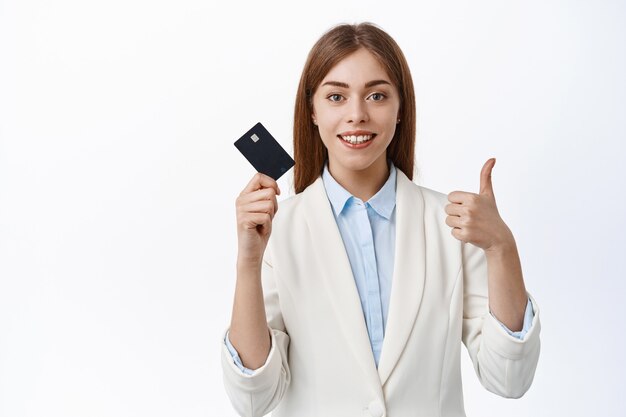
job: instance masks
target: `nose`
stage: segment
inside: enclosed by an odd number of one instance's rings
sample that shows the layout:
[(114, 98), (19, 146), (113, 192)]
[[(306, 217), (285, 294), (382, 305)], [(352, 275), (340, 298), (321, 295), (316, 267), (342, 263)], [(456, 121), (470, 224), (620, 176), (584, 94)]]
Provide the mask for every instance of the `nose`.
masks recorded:
[(367, 122), (369, 119), (366, 103), (362, 100), (356, 99), (350, 102), (348, 107), (347, 118), (347, 123), (358, 123)]

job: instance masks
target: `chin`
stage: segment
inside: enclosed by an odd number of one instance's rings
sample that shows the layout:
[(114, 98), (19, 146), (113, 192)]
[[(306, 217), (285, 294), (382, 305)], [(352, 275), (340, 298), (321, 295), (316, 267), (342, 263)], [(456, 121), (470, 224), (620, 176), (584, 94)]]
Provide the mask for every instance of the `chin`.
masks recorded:
[(361, 171), (366, 170), (376, 163), (380, 157), (376, 158), (369, 158), (361, 156), (355, 156), (355, 157), (335, 159), (336, 163), (340, 165), (345, 169), (352, 171)]

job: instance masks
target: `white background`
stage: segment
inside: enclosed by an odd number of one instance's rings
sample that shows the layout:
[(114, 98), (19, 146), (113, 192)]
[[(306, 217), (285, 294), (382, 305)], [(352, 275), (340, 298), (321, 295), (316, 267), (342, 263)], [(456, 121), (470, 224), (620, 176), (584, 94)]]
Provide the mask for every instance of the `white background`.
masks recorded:
[[(294, 95), (305, 57), (315, 40), (335, 23), (373, 21), (390, 33), (404, 50), (415, 80), (418, 110), (417, 183), (446, 193), (457, 190), (478, 192), (480, 168), (489, 157), (497, 157), (492, 179), (500, 213), (516, 236), (527, 287), (539, 302), (542, 322), (542, 352), (533, 387), (521, 400), (503, 400), (481, 388), (463, 352), (467, 416), (622, 416), (626, 412), (624, 334), (625, 171), (626, 109), (626, 3), (615, 1), (422, 1), (412, 3), (389, 1), (236, 2), (127, 0), (0, 1), (0, 417), (83, 416), (234, 416), (222, 385), (219, 356), (220, 336), (229, 322), (235, 275), (236, 242), (234, 200), (254, 172), (232, 143), (256, 122), (261, 120), (291, 154)], [(279, 181), (284, 197), (293, 193), (289, 174)]]

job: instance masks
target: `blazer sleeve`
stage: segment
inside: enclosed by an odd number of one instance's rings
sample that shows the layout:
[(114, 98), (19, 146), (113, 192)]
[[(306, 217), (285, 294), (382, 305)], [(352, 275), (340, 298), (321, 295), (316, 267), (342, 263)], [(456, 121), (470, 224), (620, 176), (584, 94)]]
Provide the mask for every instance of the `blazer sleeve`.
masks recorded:
[(463, 286), (463, 312), (462, 339), (467, 348), (477, 375), (481, 383), (487, 390), (506, 398), (519, 398), (528, 390), (533, 380), (540, 352), (540, 328), (538, 304), (529, 294), (534, 314), (529, 331), (522, 340), (507, 333), (489, 311), (487, 279), (487, 261), (483, 250), (469, 243), (462, 243), (462, 264), (460, 272)]
[(224, 342), (224, 334), (220, 340), (222, 347), (222, 364), (224, 385), (228, 396), (234, 408), (240, 416), (251, 417), (263, 416), (270, 412), (278, 405), (289, 385), (291, 379), (288, 362), (288, 355), (289, 337), (286, 331), (280, 308), (277, 288), (273, 273), (273, 267), (267, 253), (262, 266), (262, 282), (266, 314), (271, 337), (271, 348), (265, 364), (260, 368), (256, 369), (252, 375), (248, 375), (236, 366), (231, 355)]

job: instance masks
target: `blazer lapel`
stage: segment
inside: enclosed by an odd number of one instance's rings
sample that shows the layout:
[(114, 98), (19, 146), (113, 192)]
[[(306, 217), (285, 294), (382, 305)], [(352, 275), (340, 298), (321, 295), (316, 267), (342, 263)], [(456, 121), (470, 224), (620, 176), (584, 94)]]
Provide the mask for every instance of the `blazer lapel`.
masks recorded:
[(422, 298), (425, 278), (425, 255), (424, 200), (420, 190), (406, 176), (402, 171), (397, 170), (396, 205), (396, 239), (393, 274), (388, 317), (378, 370), (380, 381), (384, 385), (397, 363), (413, 328)]
[(342, 328), (346, 343), (361, 366), (369, 382), (374, 390), (382, 396), (382, 388), (374, 360), (365, 323), (358, 293), (347, 254), (322, 181), (320, 177), (303, 192), (303, 203), (306, 213), (306, 219), (312, 238), (315, 243), (315, 254), (318, 265), (323, 272), (321, 278), (324, 282), (335, 313), (336, 320)]

